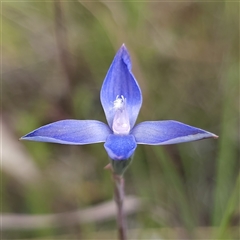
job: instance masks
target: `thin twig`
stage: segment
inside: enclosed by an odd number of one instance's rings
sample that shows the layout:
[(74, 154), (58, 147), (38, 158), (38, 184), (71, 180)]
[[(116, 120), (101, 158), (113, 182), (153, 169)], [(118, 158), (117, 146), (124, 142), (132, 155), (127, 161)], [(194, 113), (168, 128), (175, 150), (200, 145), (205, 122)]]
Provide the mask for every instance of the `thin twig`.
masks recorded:
[(63, 3), (59, 0), (58, 0), (54, 2), (55, 23), (56, 41), (59, 54), (59, 58), (61, 66), (65, 75), (66, 83), (65, 93), (64, 97), (60, 100), (60, 106), (64, 105), (65, 109), (64, 110), (68, 109), (68, 114), (72, 115), (73, 111), (72, 100), (72, 93), (74, 84), (75, 72), (73, 65), (73, 62), (70, 53), (68, 43), (68, 37), (66, 24), (64, 16), (63, 7)]
[(74, 73), (72, 64), (72, 60), (69, 52), (68, 41), (68, 37), (67, 30), (64, 17), (62, 3), (61, 1), (56, 1), (54, 2), (55, 10), (55, 24), (56, 38), (59, 54), (60, 60), (66, 76), (69, 86), (70, 87), (71, 87), (73, 79), (74, 79)]
[[(54, 214), (35, 215), (17, 214), (4, 214), (0, 215), (1, 223), (1, 230), (8, 230), (17, 229), (22, 230), (39, 229), (49, 227), (49, 228), (67, 226), (72, 226), (87, 223), (97, 222), (101, 222), (109, 220), (114, 219), (117, 213), (114, 201), (109, 201), (86, 209), (82, 209), (77, 211)], [(142, 204), (140, 200), (134, 196), (127, 196), (125, 199), (125, 203), (124, 214), (129, 215), (137, 212), (143, 209)]]
[(121, 176), (114, 174), (113, 173), (113, 177), (115, 185), (115, 190), (114, 188), (115, 196), (115, 200), (117, 207), (117, 222), (118, 226), (119, 240), (125, 240), (127, 239), (126, 230), (126, 223), (123, 209), (124, 193), (124, 178)]

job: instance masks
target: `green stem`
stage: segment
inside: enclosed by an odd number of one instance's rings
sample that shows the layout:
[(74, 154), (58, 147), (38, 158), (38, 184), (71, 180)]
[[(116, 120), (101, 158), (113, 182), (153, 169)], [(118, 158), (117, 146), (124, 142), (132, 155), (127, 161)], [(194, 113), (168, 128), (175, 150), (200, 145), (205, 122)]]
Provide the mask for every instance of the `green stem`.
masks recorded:
[(225, 207), (225, 211), (221, 220), (219, 230), (218, 235), (216, 239), (224, 239), (227, 229), (230, 224), (231, 220), (232, 215), (233, 216), (235, 210), (238, 206), (239, 201), (239, 197), (240, 179), (240, 172), (236, 181), (235, 187), (230, 196), (227, 204)]

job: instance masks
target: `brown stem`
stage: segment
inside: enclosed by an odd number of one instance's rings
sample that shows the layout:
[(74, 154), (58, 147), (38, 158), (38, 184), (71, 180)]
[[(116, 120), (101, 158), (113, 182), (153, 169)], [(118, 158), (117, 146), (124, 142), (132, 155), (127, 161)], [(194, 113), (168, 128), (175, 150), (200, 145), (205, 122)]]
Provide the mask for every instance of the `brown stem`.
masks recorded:
[(74, 82), (74, 77), (75, 73), (74, 68), (72, 63), (72, 59), (70, 53), (68, 43), (68, 37), (66, 23), (64, 16), (63, 7), (63, 3), (59, 0), (58, 0), (54, 2), (55, 24), (56, 41), (57, 45), (57, 49), (59, 54), (59, 58), (61, 66), (65, 75), (66, 83), (65, 94), (60, 100), (60, 101), (59, 105), (64, 106), (64, 110), (67, 109), (69, 115), (73, 115), (72, 102), (72, 93)]
[(115, 200), (117, 207), (117, 222), (118, 226), (119, 240), (125, 240), (127, 239), (126, 232), (126, 224), (123, 210), (124, 192), (124, 178), (121, 176), (117, 175), (113, 173), (113, 177), (115, 185), (114, 194), (115, 192)]
[(66, 77), (68, 81), (69, 87), (71, 86), (74, 76), (72, 63), (71, 58), (69, 51), (68, 46), (67, 30), (63, 11), (62, 2), (60, 1), (56, 1), (54, 2), (55, 10), (55, 22), (56, 38), (59, 54), (60, 60), (63, 68), (65, 72)]

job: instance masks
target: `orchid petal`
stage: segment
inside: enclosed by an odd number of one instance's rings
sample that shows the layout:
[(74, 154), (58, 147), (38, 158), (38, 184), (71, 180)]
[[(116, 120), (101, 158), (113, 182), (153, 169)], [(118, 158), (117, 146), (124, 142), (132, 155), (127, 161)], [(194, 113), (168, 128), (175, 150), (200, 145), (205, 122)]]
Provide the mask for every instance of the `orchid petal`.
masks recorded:
[(43, 142), (49, 142), (63, 144), (79, 145), (97, 143), (101, 142), (105, 142), (108, 135), (112, 133), (109, 127), (105, 124), (99, 121), (91, 120), (61, 120), (63, 121), (58, 121), (41, 127), (37, 129), (22, 137), (21, 140), (27, 140)]
[(131, 157), (135, 150), (137, 146), (135, 139), (133, 135), (118, 135), (112, 134), (110, 135), (109, 135), (104, 145), (105, 148), (109, 156), (112, 160), (125, 160)]
[(102, 105), (109, 125), (112, 128), (113, 121), (115, 113), (114, 105), (114, 101), (119, 97), (124, 97), (126, 100), (126, 108), (128, 115), (131, 129), (133, 127), (137, 118), (142, 102), (142, 96), (140, 88), (135, 78), (131, 71), (131, 63), (130, 56), (124, 44), (117, 53), (110, 67), (103, 83), (100, 96)]
[(217, 138), (218, 136), (204, 130), (187, 125), (180, 122), (175, 121), (171, 120), (164, 121), (150, 121), (142, 122), (132, 129), (131, 134), (133, 134), (138, 144), (158, 145), (162, 145), (173, 144), (192, 141), (198, 140), (206, 138)]

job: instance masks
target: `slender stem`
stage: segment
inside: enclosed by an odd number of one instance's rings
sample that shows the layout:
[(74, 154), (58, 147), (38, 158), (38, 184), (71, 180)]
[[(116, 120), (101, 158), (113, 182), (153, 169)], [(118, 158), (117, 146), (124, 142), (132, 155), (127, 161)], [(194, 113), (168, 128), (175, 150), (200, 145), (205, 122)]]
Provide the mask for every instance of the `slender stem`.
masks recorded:
[(69, 51), (68, 42), (68, 37), (66, 23), (64, 16), (63, 6), (62, 2), (59, 0), (54, 2), (55, 17), (55, 21), (56, 39), (59, 52), (59, 55), (62, 66), (65, 72), (66, 78), (68, 82), (69, 88), (71, 87), (73, 79), (74, 79), (74, 73), (73, 69), (71, 56)]
[(125, 240), (127, 239), (126, 232), (126, 224), (123, 210), (124, 192), (124, 178), (121, 176), (117, 175), (113, 173), (113, 177), (115, 185), (114, 194), (115, 192), (115, 200), (117, 207), (117, 220), (118, 228), (119, 240)]
[(63, 2), (60, 0), (58, 0), (53, 2), (54, 3), (55, 23), (55, 29), (57, 48), (59, 54), (59, 58), (61, 66), (65, 75), (65, 84), (66, 82), (65, 94), (59, 100), (60, 110), (63, 110), (63, 113), (67, 114), (67, 116), (70, 115), (72, 116), (73, 112), (74, 112), (72, 104), (72, 95), (74, 83), (75, 75), (75, 71), (72, 58), (70, 54), (69, 46), (68, 41), (68, 36), (65, 17), (64, 18), (64, 13)]

